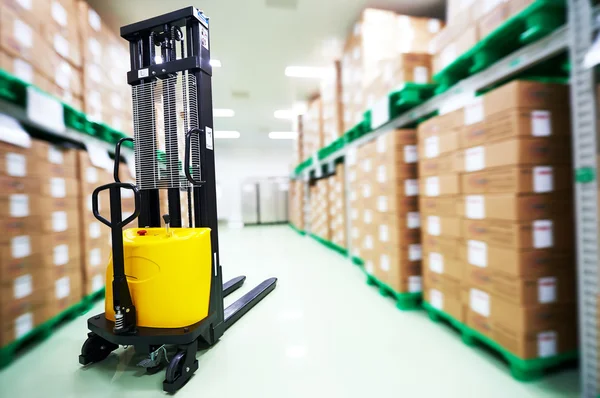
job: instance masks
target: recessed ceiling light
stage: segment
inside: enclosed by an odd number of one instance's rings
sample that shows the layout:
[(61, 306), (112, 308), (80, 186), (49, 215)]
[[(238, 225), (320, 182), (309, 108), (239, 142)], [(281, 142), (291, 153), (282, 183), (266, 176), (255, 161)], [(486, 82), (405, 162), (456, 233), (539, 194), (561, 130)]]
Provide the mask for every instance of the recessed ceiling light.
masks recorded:
[(278, 119), (286, 119), (290, 120), (295, 116), (295, 112), (292, 110), (284, 109), (286, 110), (278, 110), (274, 112), (274, 117)]
[(236, 114), (235, 113), (232, 109), (213, 109), (213, 117), (232, 117)]
[(237, 139), (240, 137), (240, 133), (237, 131), (220, 131), (218, 130), (214, 132), (214, 138), (219, 139)]
[(211, 59), (210, 61), (210, 65), (213, 67), (217, 68), (222, 66), (221, 61), (216, 59)]
[(292, 140), (297, 138), (297, 133), (295, 132), (270, 132), (269, 135), (268, 135), (270, 139), (283, 139)]
[(328, 68), (320, 67), (314, 67), (292, 66), (288, 66), (285, 70), (285, 75), (289, 77), (310, 78), (322, 78), (326, 76), (328, 72)]

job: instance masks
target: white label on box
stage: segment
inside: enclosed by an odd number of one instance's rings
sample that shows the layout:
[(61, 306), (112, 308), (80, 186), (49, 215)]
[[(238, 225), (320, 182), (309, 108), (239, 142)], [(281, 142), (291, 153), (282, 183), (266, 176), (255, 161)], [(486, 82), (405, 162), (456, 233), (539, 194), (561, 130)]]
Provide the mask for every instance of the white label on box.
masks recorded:
[(441, 226), (440, 217), (436, 216), (428, 216), (427, 221), (427, 230), (429, 234), (435, 236), (439, 236), (441, 233)]
[(373, 220), (373, 218), (371, 210), (365, 210), (364, 212), (363, 219), (366, 224), (371, 224)]
[(429, 83), (429, 70), (427, 67), (423, 66), (418, 66), (413, 69), (413, 75), (414, 83), (421, 84), (425, 84)]
[(552, 135), (551, 112), (549, 111), (536, 110), (531, 113), (532, 132), (532, 136), (539, 137), (544, 137)]
[(53, 19), (60, 25), (64, 27), (67, 26), (68, 21), (67, 18), (67, 13), (64, 7), (59, 3), (55, 1), (52, 3), (51, 10), (51, 14)]
[(50, 163), (57, 164), (63, 164), (64, 160), (63, 152), (55, 146), (51, 145), (48, 150), (48, 160)]
[(357, 151), (356, 147), (353, 147), (349, 149), (346, 154), (346, 160), (349, 166), (350, 165), (355, 165), (357, 160)]
[(62, 244), (53, 248), (53, 261), (55, 266), (61, 266), (67, 264), (69, 259), (69, 252), (68, 245), (66, 244)]
[(371, 128), (376, 129), (384, 124), (390, 120), (389, 100), (387, 96), (375, 102), (371, 110)]
[(374, 266), (372, 261), (367, 261), (365, 265), (365, 267), (367, 274), (372, 275), (374, 271)]
[(9, 176), (18, 177), (23, 177), (27, 175), (27, 163), (25, 155), (14, 153), (6, 153), (6, 171)]
[(71, 90), (71, 81), (72, 71), (70, 65), (65, 61), (61, 61), (61, 62), (55, 73), (55, 81), (58, 86), (66, 90)]
[(97, 248), (90, 250), (90, 266), (95, 267), (100, 266), (101, 264), (101, 249)]
[(440, 153), (439, 148), (439, 136), (432, 136), (425, 139), (425, 157), (428, 158), (433, 158), (438, 157)]
[(410, 244), (409, 246), (408, 253), (409, 261), (420, 261), (422, 258), (422, 248), (420, 244)]
[(91, 222), (89, 225), (89, 235), (91, 239), (96, 239), (100, 237), (101, 235), (101, 227), (99, 222)]
[(27, 115), (30, 120), (54, 132), (62, 133), (66, 130), (64, 119), (63, 104), (58, 100), (40, 91), (34, 86), (27, 86)]
[(439, 177), (435, 176), (436, 177), (427, 177), (426, 180), (426, 196), (432, 197), (436, 197), (440, 195), (440, 190)]
[(419, 193), (419, 189), (418, 180), (414, 179), (408, 179), (410, 180), (405, 180), (404, 184), (405, 186), (405, 195), (408, 196), (417, 196)]
[(14, 37), (24, 46), (30, 49), (33, 45), (33, 32), (31, 27), (22, 21), (17, 18), (14, 22), (14, 31), (13, 29)]
[(404, 147), (404, 159), (405, 163), (409, 164), (412, 163), (416, 163), (418, 160), (418, 155), (417, 146), (415, 145), (407, 145), (405, 146)]
[(545, 332), (538, 333), (538, 357), (544, 358), (545, 357), (551, 357), (557, 355), (557, 333), (554, 331), (547, 331)]
[(475, 312), (485, 317), (489, 317), (490, 313), (490, 298), (489, 294), (477, 289), (470, 289), (470, 308)]
[(59, 34), (55, 34), (54, 37), (53, 42), (55, 51), (62, 56), (66, 58), (69, 57), (69, 43), (65, 37)]
[(351, 212), (351, 216), (352, 220), (357, 220), (358, 218), (358, 209), (352, 209)]
[(351, 182), (355, 182), (356, 180), (356, 171), (352, 170), (351, 172), (350, 170), (348, 177), (349, 177), (349, 181)]
[(367, 173), (371, 172), (372, 168), (372, 163), (370, 159), (365, 159), (364, 161), (363, 159), (362, 165), (363, 171)]
[(67, 230), (68, 226), (68, 222), (67, 213), (64, 211), (57, 211), (52, 213), (52, 228), (53, 232), (62, 232)]
[(411, 212), (407, 213), (407, 228), (412, 229), (416, 229), (420, 228), (421, 224), (420, 217), (420, 213), (418, 212)]
[(472, 240), (468, 240), (468, 260), (469, 264), (479, 267), (483, 268), (487, 267), (487, 244), (484, 242)]
[(50, 181), (50, 193), (51, 197), (56, 198), (62, 198), (66, 197), (66, 183), (65, 179), (61, 178), (51, 178)]
[(408, 289), (410, 293), (417, 293), (422, 291), (422, 278), (419, 276), (409, 276), (408, 279)]
[(375, 141), (375, 146), (377, 149), (377, 153), (385, 153), (385, 152), (387, 149), (385, 144), (386, 142), (387, 135), (380, 135)]
[(17, 3), (23, 8), (28, 10), (32, 10), (32, 0), (17, 0)]
[(372, 249), (373, 247), (373, 240), (372, 236), (368, 235), (365, 237), (364, 244), (365, 249)]
[(358, 228), (354, 227), (352, 229), (352, 236), (354, 239), (358, 239), (359, 235), (359, 231)]
[(18, 316), (15, 320), (15, 339), (20, 339), (32, 330), (34, 325), (33, 320), (33, 316), (31, 312), (29, 312)]
[(92, 280), (92, 291), (95, 292), (101, 290), (104, 286), (104, 279), (103, 275), (99, 274), (99, 275), (94, 276)]
[(439, 310), (443, 310), (443, 293), (436, 289), (430, 289), (430, 302), (429, 304), (434, 308)]
[(385, 196), (379, 196), (377, 200), (377, 208), (379, 212), (387, 212), (388, 210), (387, 201), (387, 197)]
[(362, 188), (364, 189), (362, 191), (364, 199), (365, 198), (367, 198), (371, 197), (371, 193), (372, 193), (370, 184), (363, 184)]
[(11, 239), (11, 253), (13, 258), (23, 258), (31, 255), (31, 242), (29, 236), (18, 236)]
[(542, 304), (547, 303), (551, 303), (556, 302), (557, 298), (557, 277), (544, 277), (538, 279), (538, 302)]
[(440, 20), (436, 19), (430, 19), (428, 22), (428, 29), (430, 33), (438, 33), (440, 30), (441, 29), (441, 25)]
[(9, 213), (11, 217), (25, 217), (29, 215), (29, 196), (25, 194), (15, 194), (9, 196)]
[(55, 297), (58, 299), (62, 299), (69, 296), (70, 292), (70, 277), (66, 276), (61, 278), (55, 282)]
[(377, 172), (377, 181), (380, 183), (384, 183), (387, 181), (386, 170), (387, 170), (385, 165), (382, 165), (378, 167)]
[(15, 75), (20, 79), (28, 83), (32, 84), (34, 77), (34, 72), (33, 67), (29, 63), (17, 58), (15, 58), (13, 62), (13, 70)]
[(470, 172), (483, 170), (485, 167), (485, 149), (482, 145), (478, 147), (470, 148), (465, 150), (465, 171)]
[(434, 272), (439, 274), (443, 274), (444, 270), (444, 258), (442, 254), (434, 252), (430, 252), (432, 253), (429, 253), (429, 266), (430, 270)]
[(464, 117), (465, 125), (470, 125), (484, 121), (484, 108), (483, 101), (482, 97), (475, 97), (471, 103), (465, 106)]
[(89, 167), (87, 168), (86, 169), (86, 182), (89, 183), (97, 183), (98, 181), (98, 173), (96, 168), (94, 167)]
[(468, 219), (483, 219), (486, 217), (485, 206), (485, 200), (483, 195), (468, 195), (465, 199), (465, 214)]
[(390, 268), (390, 259), (388, 255), (381, 255), (380, 258), (380, 269), (385, 272), (389, 272)]
[[(94, 61), (97, 63), (102, 60), (102, 48), (98, 40), (92, 37), (88, 39), (88, 47), (90, 51), (94, 58)], [(139, 75), (142, 70), (138, 70), (138, 77), (148, 77), (148, 70), (146, 67), (146, 76), (139, 76)]]
[(97, 32), (101, 32), (101, 19), (99, 15), (92, 9), (90, 8), (88, 11), (88, 22), (91, 27)]
[(533, 222), (533, 244), (534, 248), (549, 248), (553, 247), (553, 221), (549, 220), (537, 220)]
[(389, 229), (387, 225), (380, 225), (379, 228), (379, 240), (382, 242), (388, 242), (389, 240)]
[(18, 300), (19, 299), (29, 296), (32, 292), (32, 276), (29, 274), (18, 277), (14, 279), (14, 298)]
[(539, 193), (551, 192), (554, 190), (553, 181), (553, 167), (549, 166), (538, 166), (533, 168), (533, 178), (534, 192)]

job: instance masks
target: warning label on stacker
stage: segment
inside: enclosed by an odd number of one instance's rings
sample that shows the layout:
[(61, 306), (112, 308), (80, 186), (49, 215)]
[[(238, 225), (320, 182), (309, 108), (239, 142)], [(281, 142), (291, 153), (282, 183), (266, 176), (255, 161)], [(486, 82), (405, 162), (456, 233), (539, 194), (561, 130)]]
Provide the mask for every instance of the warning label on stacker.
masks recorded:
[(201, 27), (201, 41), (202, 45), (205, 49), (209, 50), (208, 30), (207, 28)]

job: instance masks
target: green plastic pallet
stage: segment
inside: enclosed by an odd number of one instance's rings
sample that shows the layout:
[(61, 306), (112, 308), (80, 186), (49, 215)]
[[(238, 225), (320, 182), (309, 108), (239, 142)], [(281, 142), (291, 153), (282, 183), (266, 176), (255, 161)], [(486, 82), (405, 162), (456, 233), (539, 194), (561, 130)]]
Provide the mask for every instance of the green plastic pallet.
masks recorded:
[[(405, 112), (406, 112), (413, 108), (422, 104), (435, 95), (437, 84), (427, 84), (405, 83), (394, 90), (387, 95), (388, 116), (388, 121), (393, 119)], [(367, 131), (372, 131), (372, 110), (369, 110), (364, 113), (364, 126)]]
[(317, 154), (319, 160), (322, 160), (326, 158), (332, 154), (340, 150), (344, 147), (346, 142), (346, 137), (342, 136), (327, 146), (319, 150)]
[(368, 285), (377, 287), (380, 295), (384, 297), (392, 297), (396, 302), (396, 307), (403, 311), (420, 309), (421, 307), (422, 293), (405, 293), (397, 292), (392, 288), (375, 277), (365, 272), (367, 278), (366, 281)]
[(347, 249), (337, 245), (334, 243), (324, 239), (316, 235), (312, 234), (310, 234), (311, 238), (315, 239), (316, 241), (320, 243), (327, 248), (328, 248), (346, 257), (348, 253)]
[(537, 380), (544, 376), (545, 372), (560, 365), (573, 363), (578, 357), (577, 350), (547, 358), (523, 359), (509, 352), (499, 344), (493, 340), (479, 332), (471, 328), (444, 312), (434, 308), (428, 302), (423, 302), (423, 308), (427, 311), (429, 318), (435, 322), (445, 321), (459, 331), (463, 342), (469, 346), (481, 345), (490, 349), (494, 352), (498, 354), (508, 363), (512, 377), (519, 381), (532, 381)]
[(308, 159), (301, 163), (295, 168), (294, 172), (296, 175), (300, 175), (306, 168), (311, 166), (313, 164), (313, 160), (312, 158), (308, 158)]
[(27, 98), (27, 87), (31, 85), (3, 70), (0, 70), (0, 98), (21, 107), (25, 107)]
[(303, 236), (306, 235), (306, 232), (297, 228), (294, 224), (290, 223), (289, 224), (289, 225), (294, 231)]
[(346, 143), (350, 143), (361, 137), (368, 132), (366, 128), (367, 124), (363, 119), (363, 121), (359, 123), (350, 129), (344, 134), (345, 140)]
[(353, 264), (358, 265), (356, 266), (363, 267), (364, 265), (364, 261), (358, 257), (354, 256), (352, 256), (352, 260)]
[(461, 80), (485, 69), (504, 57), (529, 44), (551, 33), (566, 23), (566, 7), (565, 0), (537, 0), (518, 14), (511, 17), (487, 36), (483, 38), (472, 48), (443, 69), (434, 76), (434, 81), (439, 84), (436, 94), (444, 92)]
[(80, 132), (85, 134), (93, 136), (95, 132), (90, 121), (89, 121), (84, 113), (79, 111), (68, 105), (63, 104), (64, 118), (66, 126), (72, 129)]

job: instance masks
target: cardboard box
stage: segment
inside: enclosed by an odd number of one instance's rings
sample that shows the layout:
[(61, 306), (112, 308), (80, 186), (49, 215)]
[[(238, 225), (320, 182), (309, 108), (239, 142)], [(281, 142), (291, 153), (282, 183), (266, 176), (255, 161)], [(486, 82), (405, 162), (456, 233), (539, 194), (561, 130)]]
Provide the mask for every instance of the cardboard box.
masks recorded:
[(45, 60), (40, 54), (45, 54), (47, 50), (47, 46), (40, 34), (37, 26), (31, 24), (30, 18), (24, 18), (13, 11), (10, 8), (2, 7), (0, 11), (0, 45), (4, 51), (14, 57), (18, 57), (32, 63), (36, 69), (42, 71), (44, 66)]
[(442, 133), (444, 134), (429, 134), (425, 132), (420, 136), (421, 140), (418, 147), (419, 151), (419, 159), (429, 159), (436, 158), (442, 155), (453, 152), (459, 149), (460, 146), (459, 141), (459, 135), (458, 131), (451, 131), (453, 130)]
[(26, 239), (22, 238), (13, 240), (12, 237), (9, 244), (0, 244), (0, 284), (11, 283), (15, 278), (32, 272), (32, 270), (39, 267), (40, 255), (26, 252), (14, 253), (19, 255), (18, 259), (13, 257), (12, 246), (13, 242), (21, 246), (14, 249), (18, 250), (22, 247), (21, 243)]
[(570, 141), (566, 140), (550, 140), (546, 138), (529, 138), (525, 139), (517, 139), (487, 144), (467, 149), (458, 153), (455, 169), (461, 172), (470, 172), (479, 171), (496, 167), (501, 167), (515, 165), (549, 165), (558, 164), (569, 165), (571, 160)]
[(442, 253), (446, 256), (450, 258), (458, 259), (462, 259), (460, 249), (464, 244), (462, 238), (455, 238), (442, 236), (438, 236), (424, 235), (422, 240), (423, 252), (433, 252)]
[(445, 292), (449, 296), (460, 298), (461, 292), (461, 281), (448, 275), (440, 274), (432, 271), (428, 268), (424, 267), (423, 269), (424, 285), (426, 289), (436, 289)]
[(427, 137), (442, 135), (450, 132), (463, 126), (464, 122), (464, 109), (460, 109), (445, 114), (433, 117), (419, 124), (417, 131), (419, 142), (423, 142)]
[(461, 219), (456, 217), (443, 217), (431, 215), (426, 215), (422, 221), (422, 227), (425, 232), (424, 237), (425, 239), (425, 235), (449, 237), (450, 238), (460, 238), (462, 233), (461, 228)]
[(25, 336), (32, 330), (46, 321), (46, 311), (44, 305), (37, 305), (39, 306), (24, 308), (10, 317), (2, 316), (2, 325), (0, 328), (0, 346), (4, 347), (16, 340), (17, 340)]
[[(43, 160), (49, 164), (61, 165), (66, 169), (75, 171), (77, 151), (70, 149), (62, 148), (45, 141), (34, 139), (29, 153), (34, 154), (38, 159)], [(73, 172), (73, 176), (77, 175)]]
[(450, 217), (457, 216), (459, 211), (458, 207), (463, 205), (461, 197), (457, 196), (431, 197), (427, 197), (422, 195), (419, 198), (419, 211), (424, 215), (434, 215)]
[(395, 243), (399, 245), (414, 244), (420, 243), (421, 237), (420, 228), (415, 225), (414, 223), (419, 216), (417, 212), (408, 218), (406, 214), (389, 214), (378, 213), (374, 212), (374, 223), (377, 228), (377, 234), (376, 239), (383, 244), (393, 244)]
[(461, 280), (464, 273), (464, 262), (454, 256), (453, 250), (448, 254), (441, 252), (431, 251), (428, 249), (423, 252), (423, 268), (428, 270), (429, 272), (447, 276), (456, 280)]
[[(481, 18), (478, 23), (479, 34), (481, 39), (486, 37), (504, 23), (508, 19), (509, 15), (509, 8), (508, 4), (504, 2), (506, 0), (499, 0), (503, 2), (498, 4), (494, 9), (490, 11)], [(498, 2), (498, 0), (494, 1)]]
[[(81, 97), (83, 93), (82, 84), (82, 75), (79, 69), (58, 54), (50, 53), (47, 56), (47, 75), (58, 88), (76, 97)], [(50, 94), (54, 94), (57, 92), (54, 88)], [(62, 98), (66, 96), (64, 93), (58, 97)]]
[(15, 57), (4, 52), (0, 52), (0, 68), (1, 68), (27, 83), (34, 85), (44, 91), (49, 92), (50, 90), (50, 81), (44, 76), (36, 70), (31, 62), (26, 61), (19, 57)]
[(417, 145), (417, 134), (415, 129), (397, 129), (385, 134), (381, 135), (374, 141), (374, 145), (367, 146), (365, 150), (368, 154), (371, 150), (378, 160), (393, 158), (396, 159), (403, 159), (405, 163), (414, 163), (413, 159), (415, 158), (416, 153), (408, 153), (410, 150), (405, 149), (407, 145)]
[(95, 273), (84, 277), (83, 282), (83, 295), (86, 296), (93, 294), (104, 288), (106, 284), (105, 278), (105, 274), (104, 270), (100, 270)]
[(481, 245), (482, 254), (486, 251), (487, 245), (517, 249), (535, 249), (552, 248), (562, 250), (571, 250), (575, 247), (574, 228), (572, 217), (557, 216), (550, 219), (521, 222), (498, 220), (463, 220), (462, 225), (463, 238), (476, 241)]
[(444, 174), (446, 175), (431, 176), (419, 179), (419, 190), (424, 196), (428, 197), (451, 196), (455, 196), (461, 193), (460, 186), (460, 176), (457, 174)]
[(432, 307), (449, 315), (459, 322), (464, 323), (465, 321), (464, 306), (463, 306), (460, 298), (436, 288), (426, 288), (423, 289), (424, 301), (431, 305)]
[(451, 174), (455, 171), (455, 167), (457, 163), (457, 153), (451, 153), (434, 158), (430, 159), (426, 159), (420, 158), (418, 165), (418, 174), (420, 177), (437, 176), (443, 174)]
[(481, 220), (485, 219), (506, 220), (518, 221), (521, 222), (551, 219), (560, 214), (572, 214), (572, 196), (559, 193), (551, 193), (547, 194), (524, 194), (520, 195), (508, 194), (470, 195), (464, 197), (462, 205), (458, 206), (457, 211), (459, 216), (469, 219), (476, 219)]
[(47, 15), (44, 10), (46, 2), (45, 0), (31, 0), (27, 1), (19, 0), (2, 0), (0, 3), (1, 12), (8, 10), (20, 18), (38, 32), (40, 28), (42, 19)]
[(564, 109), (559, 110), (534, 108), (510, 108), (489, 116), (483, 121), (462, 127), (460, 133), (460, 145), (464, 148), (468, 148), (499, 141), (515, 138), (556, 137), (569, 137), (571, 133), (570, 113)]
[(543, 193), (561, 191), (565, 191), (564, 194), (569, 195), (573, 185), (572, 171), (570, 167), (562, 166), (509, 166), (482, 171), (463, 174), (461, 177), (461, 187), (462, 193), (469, 194), (519, 193)]
[(401, 213), (418, 212), (418, 196), (413, 196), (405, 197), (393, 194), (378, 194), (374, 196), (375, 206), (375, 211), (381, 213)]
[[(373, 259), (376, 264), (373, 274), (378, 279), (392, 288), (395, 292), (402, 293), (416, 293), (422, 291), (421, 274), (420, 245), (411, 245), (405, 249), (399, 250), (392, 245), (386, 245), (382, 246), (378, 246), (375, 251)], [(412, 260), (417, 258), (419, 260)]]
[(50, 319), (55, 316), (68, 309), (80, 301), (82, 297), (82, 282), (81, 271), (79, 270), (67, 275), (63, 276), (59, 279), (53, 281), (53, 286), (45, 290), (46, 307), (46, 317)]

